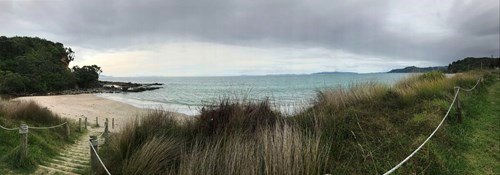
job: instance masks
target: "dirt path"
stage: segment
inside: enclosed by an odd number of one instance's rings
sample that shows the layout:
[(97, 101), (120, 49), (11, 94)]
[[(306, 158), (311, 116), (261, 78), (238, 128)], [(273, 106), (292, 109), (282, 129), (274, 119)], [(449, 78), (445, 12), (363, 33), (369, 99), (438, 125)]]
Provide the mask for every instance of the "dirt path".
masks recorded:
[(500, 83), (497, 79), (496, 83), (489, 88), (485, 105), (481, 107), (482, 113), (476, 117), (471, 121), (471, 125), (474, 129), (469, 139), (471, 144), (469, 149), (463, 154), (469, 164), (473, 174), (500, 174)]

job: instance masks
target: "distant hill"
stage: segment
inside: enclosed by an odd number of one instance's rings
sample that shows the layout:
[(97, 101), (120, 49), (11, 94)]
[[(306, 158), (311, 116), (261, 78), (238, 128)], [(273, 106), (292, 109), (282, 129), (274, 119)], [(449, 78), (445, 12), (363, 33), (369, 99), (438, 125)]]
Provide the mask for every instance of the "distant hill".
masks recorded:
[(450, 64), (449, 65), (447, 71), (451, 73), (463, 72), (476, 69), (492, 69), (500, 67), (500, 58), (483, 57), (481, 58), (468, 57), (461, 60), (455, 61)]
[(324, 74), (358, 74), (355, 72), (318, 72), (316, 73), (312, 73), (312, 75), (316, 75), (321, 74), (319, 75)]
[(419, 73), (433, 71), (447, 71), (447, 66), (441, 66), (431, 67), (427, 67), (419, 68), (421, 67), (409, 66), (411, 67), (407, 67), (400, 69), (394, 69), (388, 72), (389, 73)]

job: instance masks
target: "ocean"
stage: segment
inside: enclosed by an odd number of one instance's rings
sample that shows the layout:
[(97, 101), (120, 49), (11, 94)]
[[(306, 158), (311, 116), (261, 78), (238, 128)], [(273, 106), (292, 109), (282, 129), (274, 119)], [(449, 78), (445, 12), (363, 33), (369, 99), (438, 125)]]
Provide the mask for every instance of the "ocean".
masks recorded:
[(412, 74), (386, 73), (374, 73), (364, 74), (341, 73), (337, 74), (286, 75), (250, 76), (201, 77), (101, 77), (100, 80), (142, 83), (163, 83), (163, 88), (157, 90), (134, 93), (108, 93), (98, 94), (98, 96), (130, 104), (137, 107), (169, 110), (190, 115), (197, 115), (202, 105), (215, 103), (224, 98), (236, 99), (250, 101), (259, 101), (269, 98), (272, 104), (281, 111), (287, 113), (292, 113), (310, 105), (315, 96), (318, 91), (330, 88), (346, 88), (353, 84), (358, 83), (376, 82), (391, 85), (403, 78)]

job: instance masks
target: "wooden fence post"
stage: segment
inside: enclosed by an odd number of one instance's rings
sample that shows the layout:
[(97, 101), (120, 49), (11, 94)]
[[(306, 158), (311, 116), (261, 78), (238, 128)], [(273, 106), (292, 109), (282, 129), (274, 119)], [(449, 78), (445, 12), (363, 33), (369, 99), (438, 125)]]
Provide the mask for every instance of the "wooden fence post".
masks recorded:
[(94, 148), (97, 153), (98, 149), (98, 143), (97, 136), (90, 136), (90, 139), (91, 145), (88, 146), (90, 146), (91, 164), (90, 174), (93, 175), (97, 174), (98, 160), (96, 153), (93, 150)]
[(85, 130), (87, 130), (87, 117), (85, 117)]
[[(461, 123), (462, 123), (463, 120), (462, 115), (462, 111), (459, 96), (461, 94), (457, 94), (456, 105), (457, 114), (458, 122)], [(456, 87), (456, 91), (459, 91), (458, 87), (457, 89)]]
[(79, 118), (78, 127), (78, 131), (81, 132), (82, 132), (82, 125), (81, 127), (82, 122), (81, 118)]
[(112, 118), (112, 129), (114, 129), (115, 121), (114, 123), (114, 118)]
[(65, 131), (66, 136), (65, 134), (67, 140), (70, 140), (70, 123), (66, 118), (65, 130), (66, 132)]
[(96, 119), (96, 127), (99, 127), (98, 118), (97, 116)]
[(28, 155), (28, 142), (27, 138), (28, 134), (28, 125), (22, 123), (19, 128), (19, 133), (21, 138), (20, 139), (21, 144), (20, 153), (20, 161), (24, 163), (25, 162)]
[(105, 129), (103, 135), (105, 139), (105, 143), (107, 144), (108, 143), (109, 135), (108, 118), (106, 118), (105, 121)]

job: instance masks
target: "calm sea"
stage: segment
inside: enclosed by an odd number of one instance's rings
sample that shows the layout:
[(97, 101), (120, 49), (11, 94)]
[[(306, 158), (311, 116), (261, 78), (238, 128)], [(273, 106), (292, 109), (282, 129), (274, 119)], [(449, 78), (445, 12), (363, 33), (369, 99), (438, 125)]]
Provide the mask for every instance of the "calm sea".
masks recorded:
[(164, 84), (162, 89), (135, 93), (98, 94), (98, 96), (130, 104), (137, 107), (144, 108), (160, 108), (187, 114), (192, 115), (197, 114), (200, 108), (204, 104), (210, 104), (218, 101), (222, 98), (245, 99), (248, 101), (261, 100), (268, 98), (280, 110), (289, 113), (309, 105), (316, 94), (317, 91), (329, 88), (344, 88), (355, 83), (377, 82), (391, 85), (399, 80), (412, 74), (376, 73), (370, 74), (327, 74), (305, 75), (281, 75), (259, 76), (238, 76), (216, 77), (102, 77), (101, 80), (143, 83), (151, 83), (158, 82)]

